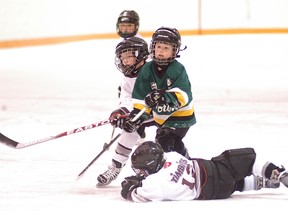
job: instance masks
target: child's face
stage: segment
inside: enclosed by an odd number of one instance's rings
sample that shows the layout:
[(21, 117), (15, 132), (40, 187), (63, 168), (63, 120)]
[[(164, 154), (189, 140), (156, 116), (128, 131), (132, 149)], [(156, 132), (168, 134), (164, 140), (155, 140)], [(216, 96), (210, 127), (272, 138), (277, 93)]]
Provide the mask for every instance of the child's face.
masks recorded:
[(136, 58), (132, 51), (125, 51), (127, 52), (123, 52), (121, 55), (120, 59), (123, 65), (126, 66), (131, 66), (135, 64), (136, 62)]
[(132, 33), (136, 30), (135, 25), (136, 24), (130, 23), (120, 23), (119, 26), (119, 31), (123, 33)]
[(173, 55), (173, 45), (164, 43), (162, 42), (156, 42), (155, 45), (155, 57), (159, 59), (167, 59), (172, 57)]

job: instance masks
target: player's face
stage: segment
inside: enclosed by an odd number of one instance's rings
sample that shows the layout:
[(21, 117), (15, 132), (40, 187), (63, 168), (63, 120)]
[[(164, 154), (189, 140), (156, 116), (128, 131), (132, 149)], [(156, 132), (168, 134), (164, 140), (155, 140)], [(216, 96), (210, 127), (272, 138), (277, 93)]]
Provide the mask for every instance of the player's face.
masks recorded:
[(136, 62), (136, 58), (133, 52), (131, 51), (125, 51), (127, 52), (123, 52), (121, 55), (120, 59), (123, 65), (126, 66), (130, 66), (135, 64)]
[(171, 44), (169, 44), (161, 42), (156, 42), (155, 45), (155, 57), (159, 59), (167, 59), (172, 57), (173, 53), (173, 45)]
[(133, 33), (135, 30), (135, 24), (131, 23), (120, 23), (119, 26), (119, 30), (120, 32), (125, 34), (126, 33)]

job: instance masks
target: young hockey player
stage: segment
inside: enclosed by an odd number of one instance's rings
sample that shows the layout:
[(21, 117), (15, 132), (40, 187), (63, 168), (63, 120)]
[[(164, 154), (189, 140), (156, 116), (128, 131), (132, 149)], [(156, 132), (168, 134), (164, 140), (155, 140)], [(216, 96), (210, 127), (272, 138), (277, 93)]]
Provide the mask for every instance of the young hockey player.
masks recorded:
[[(116, 32), (120, 37), (121, 41), (126, 38), (136, 36), (142, 38), (138, 33), (140, 23), (140, 19), (138, 14), (136, 11), (132, 10), (123, 10), (118, 17), (116, 24)], [(118, 87), (118, 97), (120, 97), (121, 91), (121, 82), (120, 85)]]
[[(134, 108), (123, 127), (126, 132), (133, 132), (148, 118), (152, 115), (158, 128), (156, 134), (156, 141), (161, 144), (165, 152), (176, 151), (189, 159), (187, 150), (182, 140), (185, 136), (192, 125), (196, 123), (191, 86), (185, 67), (181, 63), (176, 60), (181, 46), (181, 37), (177, 29), (166, 27), (161, 27), (153, 34), (150, 46), (150, 53), (152, 60), (143, 66), (140, 73), (137, 78), (132, 96), (133, 106)], [(143, 108), (147, 108), (145, 113), (135, 122), (129, 121), (129, 119), (133, 119), (136, 114), (140, 112)]]
[(253, 148), (243, 148), (227, 150), (218, 156), (214, 157), (210, 160), (198, 158), (189, 160), (176, 152), (171, 152), (165, 153), (160, 144), (149, 141), (146, 141), (136, 148), (131, 157), (131, 166), (137, 175), (128, 177), (122, 182), (121, 196), (127, 200), (137, 202), (162, 201), (173, 200), (177, 201), (223, 199), (230, 197), (236, 191), (258, 190), (264, 187), (271, 188), (278, 188), (281, 183), (288, 188), (288, 174), (283, 166), (279, 167), (270, 162), (260, 163)]
[(121, 12), (117, 20), (116, 27), (116, 31), (119, 36), (124, 39), (130, 37), (135, 36), (139, 36), (137, 35), (139, 28), (139, 17), (138, 13), (133, 10), (125, 10)]
[[(134, 85), (135, 81), (139, 71), (143, 66), (145, 64), (149, 54), (148, 49), (148, 44), (142, 39), (138, 37), (131, 37), (126, 39), (121, 42), (116, 46), (115, 57), (115, 64), (119, 71), (123, 73), (124, 77), (121, 83), (121, 92), (119, 100), (118, 108), (112, 112), (110, 116), (111, 123), (114, 127), (123, 128), (123, 123), (129, 114), (133, 107), (132, 102), (132, 92)], [(131, 133), (124, 132), (119, 138), (114, 154), (112, 158), (112, 163), (105, 172), (99, 175), (97, 179), (98, 181), (97, 186), (105, 186), (109, 184), (116, 179), (120, 172), (122, 168), (125, 164), (132, 150), (132, 148), (139, 139), (144, 136), (144, 127), (151, 124), (152, 125), (154, 124), (153, 119), (148, 119), (138, 130)]]

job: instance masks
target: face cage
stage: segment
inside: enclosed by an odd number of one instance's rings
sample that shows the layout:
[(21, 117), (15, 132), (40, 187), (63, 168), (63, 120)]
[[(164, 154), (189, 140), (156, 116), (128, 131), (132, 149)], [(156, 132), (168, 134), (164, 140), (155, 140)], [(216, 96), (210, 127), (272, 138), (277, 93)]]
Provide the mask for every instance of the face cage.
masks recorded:
[(125, 33), (121, 32), (118, 28), (118, 32), (117, 30), (119, 36), (125, 39), (131, 37), (135, 36), (137, 33), (137, 31), (133, 31), (132, 33), (123, 32)]
[[(179, 47), (176, 44), (172, 43), (165, 42), (159, 41), (153, 41), (151, 45), (150, 51), (151, 53), (150, 55), (151, 57), (158, 65), (163, 66), (169, 65), (170, 63), (174, 61), (175, 57), (176, 58), (179, 51)], [(171, 57), (167, 59), (160, 59), (156, 58), (155, 53), (155, 44), (159, 42), (165, 44), (171, 45), (173, 46), (173, 50), (172, 57)]]
[[(139, 53), (138, 49), (132, 48), (122, 49), (119, 53), (116, 54), (115, 59), (115, 64), (118, 70), (124, 74), (124, 76), (132, 78), (137, 76), (137, 72), (136, 68), (139, 63), (142, 59), (138, 60)], [(120, 58), (122, 53), (129, 52), (127, 51), (132, 51), (134, 54), (136, 59), (136, 63), (132, 65), (123, 65), (123, 64)]]
[[(136, 22), (117, 22), (117, 34), (121, 37), (125, 39), (131, 37), (135, 36), (137, 34), (138, 30), (138, 26)], [(135, 28), (136, 29), (132, 32), (131, 33), (125, 32), (120, 31), (119, 24), (121, 24), (122, 23), (129, 23), (134, 24)]]
[(149, 175), (150, 175), (148, 171), (149, 170), (143, 169), (145, 168), (140, 169), (132, 167), (133, 171), (137, 174), (135, 175), (138, 175), (146, 177)]

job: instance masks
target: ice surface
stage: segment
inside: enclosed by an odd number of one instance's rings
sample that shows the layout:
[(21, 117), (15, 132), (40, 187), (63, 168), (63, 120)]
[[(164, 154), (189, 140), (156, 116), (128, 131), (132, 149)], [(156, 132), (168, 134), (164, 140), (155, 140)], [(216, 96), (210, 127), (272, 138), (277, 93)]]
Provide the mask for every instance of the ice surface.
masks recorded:
[[(259, 156), (280, 164), (287, 165), (288, 139), (288, 93), (287, 78), (288, 66), (287, 61), (288, 35), (235, 35), (231, 36), (203, 36), (183, 37), (183, 42), (189, 48), (182, 52), (179, 60), (184, 64), (189, 74), (192, 85), (197, 120), (197, 124), (191, 128), (184, 140), (191, 154), (195, 157), (210, 158), (229, 148), (250, 146), (255, 148)], [(103, 144), (110, 139), (112, 129), (110, 124), (23, 149), (14, 149), (0, 145), (0, 216), (35, 215), (98, 215), (102, 214), (117, 215), (149, 215), (158, 212), (163, 215), (196, 214), (231, 215), (236, 213), (271, 215), (283, 214), (288, 198), (288, 190), (282, 186), (278, 190), (266, 189), (257, 192), (235, 193), (230, 199), (207, 201), (171, 202), (138, 204), (125, 201), (120, 196), (120, 182), (123, 177), (132, 173), (128, 163), (116, 181), (106, 188), (101, 189), (95, 187), (97, 175), (105, 169), (110, 160), (115, 144), (91, 166), (80, 180), (76, 181), (77, 176), (103, 148)], [(117, 91), (120, 75), (114, 64), (114, 50), (117, 40), (94, 40), (90, 41), (50, 46), (0, 50), (0, 132), (17, 141), (28, 142), (43, 138), (106, 119), (117, 106)], [(154, 139), (155, 128), (148, 128), (148, 139)]]

